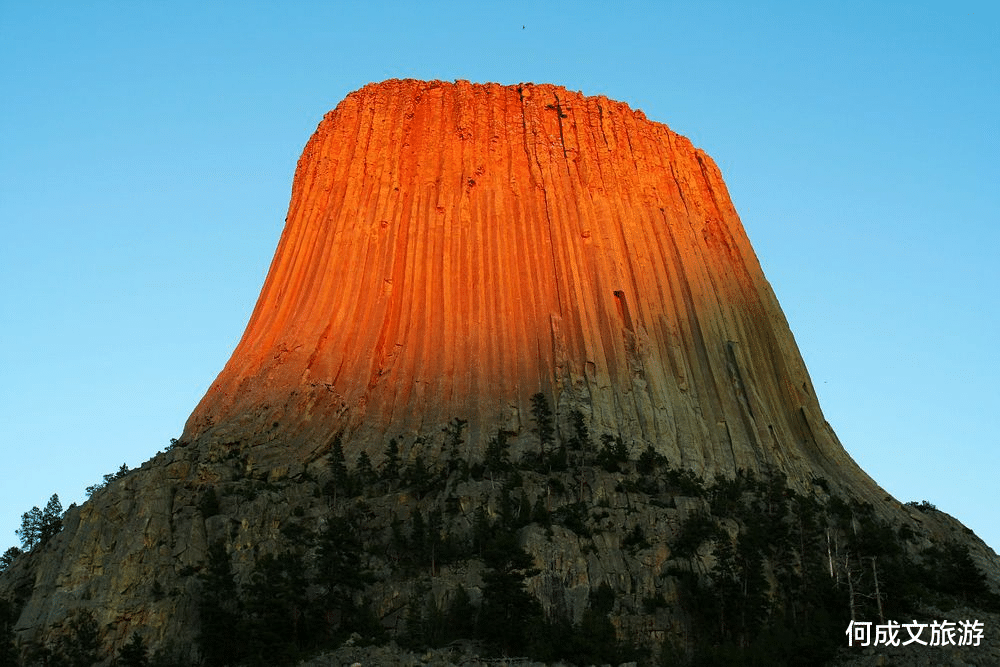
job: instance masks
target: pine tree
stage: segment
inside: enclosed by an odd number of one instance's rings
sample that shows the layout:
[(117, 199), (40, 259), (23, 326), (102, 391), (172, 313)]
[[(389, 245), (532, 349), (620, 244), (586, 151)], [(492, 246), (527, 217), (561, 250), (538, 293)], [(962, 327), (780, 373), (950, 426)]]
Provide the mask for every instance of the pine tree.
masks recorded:
[(643, 475), (648, 475), (653, 473), (658, 467), (667, 465), (666, 457), (655, 450), (651, 444), (648, 444), (646, 448), (640, 455), (636, 467), (637, 472)]
[(205, 569), (199, 576), (201, 584), (201, 598), (199, 608), (201, 623), (201, 632), (197, 639), (205, 664), (211, 667), (219, 667), (238, 663), (244, 652), (241, 622), (240, 604), (229, 558), (224, 543), (220, 540), (209, 546), (208, 559)]
[(377, 477), (374, 471), (370, 458), (366, 452), (362, 451), (358, 455), (356, 459), (354, 476), (360, 492), (364, 492), (367, 487), (375, 481)]
[(621, 465), (628, 461), (628, 451), (623, 442), (620, 436), (612, 436), (609, 434), (605, 434), (601, 437), (602, 443), (602, 447), (597, 456), (597, 464), (609, 472), (621, 472)]
[(358, 625), (361, 620), (353, 596), (363, 589), (366, 582), (366, 576), (362, 569), (363, 547), (356, 527), (344, 517), (331, 517), (318, 542), (316, 583), (323, 589), (320, 600), (322, 608), (321, 612), (326, 621), (325, 633), (331, 637), (338, 637), (342, 634), (361, 629)]
[(551, 525), (551, 518), (550, 513), (547, 507), (545, 494), (540, 494), (532, 507), (531, 520), (536, 523), (547, 528)]
[(391, 438), (384, 453), (384, 460), (382, 464), (381, 478), (386, 480), (393, 481), (397, 480), (399, 475), (399, 447), (395, 438)]
[(122, 647), (119, 653), (117, 664), (121, 667), (147, 667), (149, 664), (148, 650), (143, 639), (138, 632), (133, 632), (129, 642)]
[(421, 565), (428, 561), (427, 546), (427, 531), (425, 522), (422, 514), (418, 507), (414, 512), (411, 523), (410, 546), (410, 552), (416, 562)]
[(502, 531), (491, 542), (485, 551), (484, 559), (488, 569), (482, 575), (484, 585), (480, 623), (482, 637), (500, 648), (509, 655), (516, 655), (525, 651), (528, 644), (529, 630), (543, 620), (540, 602), (526, 589), (526, 579), (538, 573), (531, 556), (518, 546), (516, 534)]
[(493, 526), (483, 505), (479, 505), (475, 511), (473, 520), (472, 537), (472, 546), (473, 550), (483, 555), (493, 535)]
[(445, 612), (439, 608), (433, 595), (431, 595), (426, 606), (424, 621), (425, 625), (425, 635), (428, 646), (440, 646), (444, 645), (446, 636), (448, 631), (445, 625)]
[(127, 465), (124, 462), (116, 473), (111, 473), (103, 475), (103, 482), (86, 487), (85, 491), (88, 497), (88, 498), (95, 492), (105, 487), (112, 482), (123, 477), (129, 473), (130, 471)]
[(434, 478), (424, 461), (423, 457), (418, 455), (415, 458), (412, 465), (406, 469), (402, 475), (407, 485), (419, 496), (423, 495), (433, 488)]
[(485, 455), (487, 468), (493, 473), (499, 473), (510, 469), (511, 465), (510, 463), (508, 441), (510, 433), (502, 429), (498, 429), (496, 436), (489, 439)]
[(531, 397), (531, 412), (535, 425), (535, 431), (539, 438), (540, 452), (543, 456), (554, 441), (554, 435), (553, 416), (546, 396), (543, 392), (538, 392)]
[(314, 626), (320, 618), (318, 611), (314, 609), (307, 593), (309, 584), (301, 558), (289, 553), (284, 553), (277, 556), (269, 554), (258, 560), (246, 588), (245, 608), (247, 617), (246, 643), (251, 663), (266, 665), (281, 665), (297, 663), (308, 644), (318, 639)]
[(71, 621), (69, 625), (70, 633), (61, 637), (56, 650), (54, 663), (70, 667), (91, 667), (99, 661), (100, 640), (97, 622), (89, 612), (79, 612)]
[(463, 461), (460, 450), (461, 446), (464, 442), (462, 435), (463, 430), (467, 425), (467, 420), (463, 420), (456, 417), (442, 430), (446, 436), (445, 447), (448, 453), (447, 458), (447, 469), (449, 473), (460, 469)]
[(471, 601), (470, 597), (463, 586), (459, 585), (445, 612), (445, 641), (453, 641), (459, 639), (472, 639), (476, 633), (478, 611)]
[(7, 667), (13, 667), (19, 664), (19, 657), (15, 642), (14, 627), (19, 615), (18, 611), (14, 605), (6, 599), (0, 598), (0, 666)]
[(41, 535), (41, 529), (43, 521), (43, 513), (38, 506), (34, 506), (29, 511), (22, 514), (22, 519), (21, 528), (15, 531), (21, 541), (22, 547), (25, 551), (30, 551), (39, 543)]
[(343, 449), (342, 434), (338, 433), (333, 439), (327, 461), (331, 476), (331, 480), (325, 485), (324, 489), (327, 495), (333, 497), (335, 502), (339, 495), (343, 497), (353, 495), (346, 465), (346, 461)]
[(39, 541), (43, 544), (60, 531), (62, 527), (62, 521), (63, 509), (61, 503), (57, 494), (53, 494), (47, 503), (42, 513), (39, 534)]
[(436, 573), (438, 563), (444, 561), (448, 556), (445, 542), (442, 538), (442, 514), (440, 509), (435, 509), (430, 512), (427, 519), (426, 536), (426, 548), (432, 575)]
[(585, 417), (580, 410), (573, 410), (570, 415), (573, 431), (573, 435), (570, 440), (569, 449), (576, 451), (582, 451), (585, 455), (589, 448), (590, 436)]
[(17, 557), (24, 553), (20, 548), (11, 546), (0, 557), (0, 572), (1, 572), (9, 567)]

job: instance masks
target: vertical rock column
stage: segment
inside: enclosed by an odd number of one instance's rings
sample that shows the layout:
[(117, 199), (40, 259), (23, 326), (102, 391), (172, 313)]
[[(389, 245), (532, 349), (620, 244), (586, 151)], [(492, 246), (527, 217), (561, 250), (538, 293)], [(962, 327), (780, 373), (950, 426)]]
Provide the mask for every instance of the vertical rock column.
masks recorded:
[(530, 397), (541, 390), (551, 397), (564, 430), (570, 410), (582, 410), (593, 433), (619, 435), (635, 450), (651, 444), (672, 460), (708, 474), (776, 466), (804, 484), (814, 475), (838, 479), (869, 492), (876, 487), (852, 462), (826, 424), (790, 330), (763, 274), (713, 161), (684, 138), (624, 104), (551, 86), (389, 81), (354, 91), (321, 122), (298, 163), (286, 226), (256, 307), (236, 351), (186, 424), (184, 440), (273, 445), (274, 456), (311, 455), (326, 446), (332, 434), (344, 428), (349, 450), (379, 454), (389, 436), (428, 434), (431, 451), (440, 444), (440, 430), (453, 416), (469, 420), (468, 455), (479, 457), (488, 435), (500, 426), (530, 440)]

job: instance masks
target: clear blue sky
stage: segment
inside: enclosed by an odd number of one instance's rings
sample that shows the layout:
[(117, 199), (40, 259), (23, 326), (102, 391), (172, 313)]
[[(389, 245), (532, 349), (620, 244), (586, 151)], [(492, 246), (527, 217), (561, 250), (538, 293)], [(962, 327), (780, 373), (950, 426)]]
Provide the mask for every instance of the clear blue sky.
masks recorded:
[(790, 322), (831, 424), (850, 453), (884, 487), (901, 501), (926, 499), (964, 522), (1000, 550), (997, 498), (1000, 333), (1000, 144), (1000, 11), (996, 2), (657, 2), (620, 8), (609, 2), (475, 3), (372, 3), (349, 9), (332, 2), (39, 2), (0, 0), (0, 297), (3, 307), (0, 334), (0, 550), (15, 544), (21, 513), (57, 492), (65, 505), (84, 500), (84, 488), (125, 463), (134, 468), (169, 443), (226, 361), (249, 317), (282, 228), (296, 159), (323, 114), (364, 83), (396, 77), (551, 83), (624, 101), (693, 140), (718, 161), (752, 242)]

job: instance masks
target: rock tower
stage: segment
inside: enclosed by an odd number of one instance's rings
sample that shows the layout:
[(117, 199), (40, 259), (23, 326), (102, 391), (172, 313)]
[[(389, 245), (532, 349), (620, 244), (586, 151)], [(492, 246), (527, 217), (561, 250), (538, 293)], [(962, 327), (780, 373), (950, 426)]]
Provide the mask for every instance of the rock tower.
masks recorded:
[(299, 160), (285, 229), (255, 310), (236, 351), (186, 424), (183, 440), (264, 444), (280, 441), (283, 448), (260, 455), (285, 457), (290, 446), (306, 456), (342, 429), (351, 448), (377, 456), (389, 436), (435, 434), (453, 417), (469, 421), (469, 456), (481, 455), (487, 435), (500, 427), (520, 437), (531, 434), (530, 397), (539, 391), (551, 396), (563, 431), (571, 410), (582, 411), (592, 433), (619, 436), (636, 452), (650, 443), (671, 460), (705, 474), (778, 468), (799, 484), (821, 476), (868, 495), (875, 487), (849, 458), (826, 422), (780, 306), (760, 268), (715, 163), (688, 140), (621, 103), (546, 85), (503, 86), (405, 80), (373, 84), (351, 94), (321, 122)]
[[(91, 622), (106, 665), (134, 634), (178, 664), (277, 663), (270, 658), (339, 646), (350, 632), (364, 629), (369, 639), (416, 636), (423, 614), (458, 608), (463, 619), (497, 612), (488, 574), (508, 566), (523, 573), (522, 599), (537, 601), (537, 614), (519, 622), (593, 635), (580, 624), (595, 617), (609, 648), (621, 639), (657, 653), (672, 644), (688, 652), (726, 642), (743, 644), (762, 627), (793, 632), (782, 620), (798, 611), (833, 620), (824, 639), (840, 641), (848, 619), (865, 611), (861, 599), (900, 602), (906, 571), (929, 574), (913, 584), (947, 596), (945, 581), (959, 582), (964, 601), (987, 603), (1000, 578), (997, 555), (956, 521), (929, 506), (904, 506), (888, 496), (853, 462), (825, 421), (802, 359), (713, 161), (684, 138), (624, 104), (547, 85), (506, 85), (407, 81), (376, 83), (351, 94), (321, 122), (298, 163), (285, 230), (244, 336), (172, 447), (94, 492), (87, 502), (66, 512), (61, 531), (12, 561), (0, 577), (0, 626), (13, 627), (22, 656), (57, 656)], [(451, 639), (490, 639), (481, 628)]]

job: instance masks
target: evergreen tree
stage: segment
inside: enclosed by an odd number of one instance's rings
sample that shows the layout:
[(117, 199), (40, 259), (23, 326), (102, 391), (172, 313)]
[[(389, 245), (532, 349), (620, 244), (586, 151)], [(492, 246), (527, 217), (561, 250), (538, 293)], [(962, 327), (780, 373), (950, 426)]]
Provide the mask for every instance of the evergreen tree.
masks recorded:
[(105, 487), (110, 483), (127, 475), (130, 471), (127, 465), (123, 463), (117, 472), (103, 475), (103, 482), (89, 486), (85, 490), (88, 498), (95, 492)]
[(447, 546), (445, 541), (442, 537), (443, 523), (441, 509), (435, 509), (430, 512), (427, 519), (425, 547), (431, 568), (431, 573), (434, 574), (439, 563), (448, 559)]
[(445, 615), (438, 607), (433, 596), (428, 596), (428, 587), (425, 582), (419, 582), (411, 591), (407, 607), (406, 626), (405, 631), (400, 638), (405, 646), (415, 650), (443, 645), (447, 631), (445, 627)]
[(221, 510), (220, 503), (217, 492), (214, 487), (210, 487), (202, 494), (198, 504), (199, 510), (204, 518), (208, 518), (219, 514)]
[(617, 664), (623, 662), (626, 658), (617, 639), (615, 630), (608, 616), (614, 608), (615, 594), (606, 582), (590, 595), (590, 605), (584, 612), (581, 623), (575, 627), (562, 626), (561, 645), (556, 647), (557, 655), (578, 664)]
[(309, 585), (301, 559), (290, 553), (284, 553), (278, 556), (268, 554), (257, 562), (247, 587), (245, 606), (247, 618), (247, 648), (251, 662), (264, 665), (281, 665), (294, 664), (300, 659), (302, 651), (318, 639), (315, 626), (320, 615), (313, 607), (306, 592)]
[(14, 667), (19, 664), (19, 656), (15, 644), (14, 627), (19, 615), (19, 611), (8, 599), (0, 598), (0, 667)]
[(22, 514), (22, 519), (21, 528), (15, 531), (20, 539), (22, 547), (25, 551), (30, 551), (39, 543), (40, 539), (43, 520), (43, 513), (37, 506), (33, 506), (29, 511)]
[(540, 494), (537, 499), (532, 508), (531, 517), (532, 521), (544, 527), (548, 528), (551, 524), (551, 516), (546, 504), (546, 497), (544, 494)]
[(483, 505), (479, 505), (476, 509), (474, 514), (472, 532), (472, 546), (473, 550), (481, 555), (484, 554), (489, 543), (493, 536), (493, 527), (491, 522)]
[(509, 655), (523, 654), (527, 649), (531, 628), (541, 623), (543, 619), (541, 607), (538, 601), (526, 588), (526, 579), (538, 573), (531, 556), (518, 546), (516, 536), (512, 533), (504, 531), (495, 537), (487, 547), (484, 557), (487, 568), (483, 575), (483, 594), (480, 618), (480, 634), (487, 641), (495, 645)]
[(411, 555), (418, 564), (423, 564), (428, 561), (427, 538), (427, 528), (422, 514), (418, 507), (414, 512), (411, 522), (411, 531), (409, 543)]
[(562, 472), (567, 470), (569, 461), (568, 456), (567, 447), (565, 442), (561, 442), (559, 446), (557, 447), (548, 455), (546, 463), (548, 467), (549, 472)]
[(370, 484), (372, 484), (377, 478), (369, 456), (366, 452), (362, 451), (358, 455), (356, 459), (354, 475), (359, 492), (364, 492)]
[(596, 463), (609, 472), (621, 472), (621, 465), (628, 461), (628, 452), (620, 436), (616, 437), (609, 434), (604, 434), (601, 439), (602, 441), (602, 447), (598, 454)]
[(0, 572), (1, 572), (8, 568), (18, 556), (24, 553), (20, 548), (12, 546), (7, 549), (0, 558)]
[(411, 649), (418, 650), (428, 647), (422, 610), (422, 598), (424, 591), (418, 589), (411, 593), (407, 606), (405, 630), (400, 637), (402, 644)]
[(463, 586), (459, 585), (447, 606), (444, 617), (445, 634), (443, 640), (447, 642), (462, 639), (473, 639), (476, 635), (478, 609), (472, 604), (471, 599)]
[(485, 455), (487, 468), (493, 473), (499, 473), (509, 470), (511, 466), (509, 455), (508, 440), (510, 433), (502, 429), (498, 429), (496, 436), (489, 439)]
[(381, 478), (386, 480), (393, 481), (397, 480), (399, 475), (399, 447), (395, 438), (391, 438), (384, 453), (384, 460), (382, 464)]
[(407, 468), (402, 476), (405, 478), (406, 483), (418, 496), (422, 496), (434, 487), (434, 479), (427, 467), (422, 456), (418, 456), (413, 460), (413, 465)]
[(644, 475), (652, 474), (658, 467), (667, 463), (666, 458), (661, 454), (657, 453), (651, 444), (648, 444), (646, 448), (640, 455), (636, 467), (637, 472)]
[(333, 439), (327, 460), (332, 479), (325, 485), (324, 490), (327, 495), (337, 499), (338, 495), (342, 497), (353, 495), (346, 465), (346, 461), (343, 449), (342, 434), (338, 433)]
[(62, 521), (63, 509), (61, 503), (57, 494), (53, 494), (50, 498), (42, 512), (39, 530), (39, 543), (43, 544), (59, 532), (62, 528)]
[(553, 424), (553, 416), (546, 396), (543, 392), (538, 392), (531, 397), (531, 412), (535, 425), (535, 432), (539, 438), (540, 452), (543, 457), (553, 443), (555, 431)]
[(362, 569), (363, 548), (355, 527), (347, 519), (340, 517), (331, 517), (319, 540), (317, 554), (317, 574), (315, 582), (323, 589), (320, 597), (321, 613), (325, 621), (324, 633), (332, 639), (352, 631), (365, 629), (358, 627), (360, 619), (353, 597), (365, 587), (366, 576)]
[(204, 570), (199, 576), (201, 584), (201, 596), (199, 608), (201, 623), (201, 631), (197, 639), (201, 653), (208, 667), (219, 667), (238, 664), (245, 652), (242, 634), (241, 611), (230, 562), (224, 543), (220, 540), (209, 546), (208, 561)]
[(424, 634), (426, 639), (427, 645), (433, 647), (445, 645), (448, 630), (445, 626), (446, 613), (440, 608), (439, 608), (433, 595), (431, 595), (426, 606), (423, 622), (425, 627)]
[(580, 410), (573, 410), (570, 415), (573, 434), (570, 439), (569, 448), (575, 451), (582, 451), (585, 455), (589, 448), (590, 438), (589, 432), (584, 415)]
[(61, 636), (53, 657), (53, 662), (68, 667), (91, 667), (99, 661), (100, 640), (97, 622), (89, 612), (78, 612), (69, 623), (69, 634)]
[(149, 664), (148, 650), (141, 636), (138, 632), (133, 632), (129, 642), (122, 647), (119, 653), (117, 664), (121, 667), (147, 667)]
[(986, 577), (976, 565), (967, 546), (956, 542), (948, 542), (942, 547), (933, 547), (925, 554), (931, 557), (926, 560), (935, 563), (927, 578), (930, 584), (938, 590), (961, 599), (965, 604), (978, 604), (987, 609), (994, 610), (1000, 608), (1000, 598), (990, 590)]
[(456, 417), (442, 430), (445, 434), (446, 438), (445, 447), (448, 453), (448, 464), (449, 470), (453, 470), (457, 469), (462, 458), (460, 449), (464, 441), (462, 434), (467, 425), (467, 420), (460, 419)]

